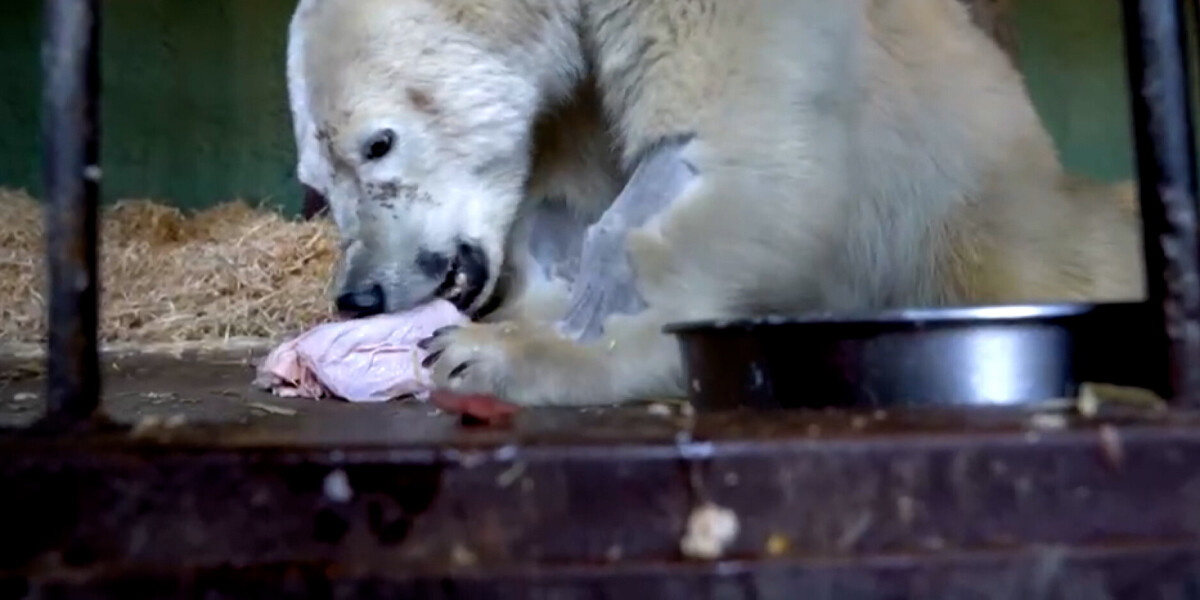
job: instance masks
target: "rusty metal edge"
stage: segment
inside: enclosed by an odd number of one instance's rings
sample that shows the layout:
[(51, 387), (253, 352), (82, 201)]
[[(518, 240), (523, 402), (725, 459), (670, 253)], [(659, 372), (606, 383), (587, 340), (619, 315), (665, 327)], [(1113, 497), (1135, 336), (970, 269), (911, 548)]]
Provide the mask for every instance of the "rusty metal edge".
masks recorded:
[(79, 438), (63, 439), (20, 428), (0, 428), (0, 457), (28, 462), (46, 459), (57, 461), (94, 460), (117, 456), (162, 457), (204, 457), (217, 460), (302, 460), (318, 464), (345, 464), (358, 461), (400, 463), (481, 464), (491, 462), (581, 460), (607, 461), (701, 459), (803, 452), (832, 453), (902, 450), (913, 452), (954, 450), (966, 446), (976, 449), (1041, 448), (1047, 451), (1074, 446), (1093, 446), (1116, 434), (1123, 443), (1163, 447), (1200, 444), (1200, 423), (1173, 421), (1112, 421), (1082, 422), (1051, 429), (1023, 428), (949, 430), (933, 432), (835, 432), (813, 435), (800, 431), (766, 437), (705, 437), (682, 429), (670, 439), (629, 441), (614, 439), (572, 440), (533, 440), (505, 437), (469, 437), (426, 443), (379, 442), (375, 443), (332, 442), (312, 443), (231, 439), (225, 428), (200, 426), (138, 434), (125, 425), (100, 423)]
[[(782, 536), (793, 551), (805, 553), (974, 549), (1039, 544), (1196, 542), (1194, 512), (1200, 439), (1147, 430), (1133, 436), (1068, 434), (995, 445), (957, 436), (958, 444), (746, 444), (740, 453), (652, 454), (587, 451), (585, 455), (504, 446), (495, 451), (415, 454), (339, 450), (255, 453), (235, 450), (152, 454), (63, 449), (1, 457), (0, 486), (11, 492), (0, 501), (0, 528), (24, 543), (0, 548), (0, 565), (11, 573), (50, 560), (106, 568), (339, 559), (406, 570), (443, 567), (455, 543), (472, 550), (482, 564), (605, 562), (614, 543), (624, 560), (670, 559), (676, 552), (685, 521), (700, 502), (714, 502), (737, 514), (742, 533), (726, 555), (755, 559), (770, 551), (769, 536)], [(189, 542), (195, 530), (208, 533)]]
[(440, 573), (382, 572), (329, 563), (294, 563), (157, 570), (106, 570), (102, 572), (50, 572), (0, 578), (0, 592), (28, 597), (81, 598), (195, 597), (260, 598), (267, 594), (274, 598), (453, 598), (457, 600), (543, 598), (649, 597), (665, 599), (707, 597), (757, 599), (768, 598), (833, 597), (850, 599), (917, 597), (955, 598), (987, 591), (986, 597), (1022, 599), (1152, 596), (1157, 597), (1195, 597), (1200, 581), (1200, 548), (1193, 543), (1118, 547), (1043, 547), (1011, 551), (869, 556), (849, 559), (792, 559), (769, 561), (685, 562), (650, 562), (622, 565), (531, 565), (513, 568), (449, 570)]

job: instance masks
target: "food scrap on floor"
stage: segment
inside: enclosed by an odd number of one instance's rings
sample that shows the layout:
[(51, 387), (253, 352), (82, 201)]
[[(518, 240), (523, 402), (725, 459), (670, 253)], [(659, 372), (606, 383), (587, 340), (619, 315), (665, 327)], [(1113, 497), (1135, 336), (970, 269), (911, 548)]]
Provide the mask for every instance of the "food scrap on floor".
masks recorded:
[(431, 373), (421, 364), (428, 354), (417, 344), (441, 328), (461, 324), (468, 320), (450, 302), (439, 299), (406, 312), (324, 323), (276, 347), (259, 366), (255, 384), (279, 395), (317, 398), (332, 397), (354, 402), (382, 402), (410, 395), (424, 399), (432, 389)]
[(495, 424), (504, 422), (517, 411), (517, 407), (486, 396), (434, 392), (430, 371), (421, 364), (429, 354), (417, 344), (444, 327), (460, 325), (468, 321), (450, 302), (438, 299), (407, 312), (325, 323), (277, 346), (258, 367), (255, 384), (282, 397), (333, 398), (354, 402), (383, 402), (409, 396), (422, 400), (431, 400), (433, 405), (446, 412), (461, 415), (465, 424)]

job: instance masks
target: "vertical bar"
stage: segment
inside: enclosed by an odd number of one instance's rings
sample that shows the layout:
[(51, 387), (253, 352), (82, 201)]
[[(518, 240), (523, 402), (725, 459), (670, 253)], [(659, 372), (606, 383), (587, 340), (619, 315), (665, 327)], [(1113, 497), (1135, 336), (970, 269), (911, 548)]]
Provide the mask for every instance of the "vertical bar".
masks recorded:
[(45, 0), (43, 51), (43, 173), (46, 197), (47, 264), (49, 285), (48, 386), (48, 422), (76, 423), (90, 416), (99, 404), (97, 240), (98, 198), (100, 173), (98, 160), (99, 30), (99, 0)]
[(1200, 249), (1197, 232), (1197, 196), (1194, 142), (1188, 83), (1185, 22), (1179, 0), (1123, 0), (1128, 77), (1130, 82), (1134, 140), (1136, 149), (1147, 270), (1149, 301), (1161, 308), (1161, 321), (1166, 351), (1165, 390), (1180, 401), (1195, 405), (1200, 401)]

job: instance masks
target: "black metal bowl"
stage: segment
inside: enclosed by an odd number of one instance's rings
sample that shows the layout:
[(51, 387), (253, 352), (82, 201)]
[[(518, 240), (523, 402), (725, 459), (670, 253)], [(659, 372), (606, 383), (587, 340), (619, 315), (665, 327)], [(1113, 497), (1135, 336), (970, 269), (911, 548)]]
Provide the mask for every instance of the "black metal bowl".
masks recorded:
[(859, 315), (815, 314), (801, 317), (674, 323), (663, 330), (678, 337), (690, 400), (697, 409), (784, 408), (1015, 405), (1073, 396), (1084, 382), (1134, 386), (1161, 393), (1163, 369), (1161, 327), (1155, 325), (1150, 305), (1141, 303), (1006, 305), (884, 311)]

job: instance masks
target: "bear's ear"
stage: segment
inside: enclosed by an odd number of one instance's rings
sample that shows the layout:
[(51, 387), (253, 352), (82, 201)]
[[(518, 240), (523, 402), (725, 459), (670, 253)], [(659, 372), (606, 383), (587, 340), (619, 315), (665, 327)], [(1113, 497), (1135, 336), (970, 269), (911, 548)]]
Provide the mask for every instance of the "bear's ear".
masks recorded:
[(301, 21), (316, 0), (300, 0), (289, 24), (287, 38), (285, 68), (286, 89), (296, 137), (298, 143), (311, 127), (311, 117), (308, 113), (307, 87), (304, 75), (304, 33)]

